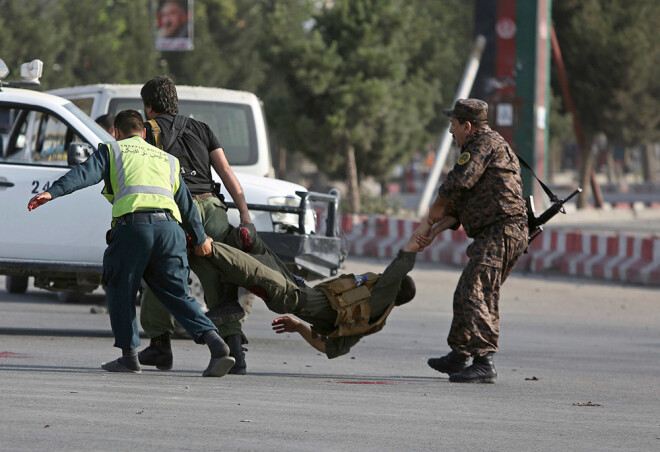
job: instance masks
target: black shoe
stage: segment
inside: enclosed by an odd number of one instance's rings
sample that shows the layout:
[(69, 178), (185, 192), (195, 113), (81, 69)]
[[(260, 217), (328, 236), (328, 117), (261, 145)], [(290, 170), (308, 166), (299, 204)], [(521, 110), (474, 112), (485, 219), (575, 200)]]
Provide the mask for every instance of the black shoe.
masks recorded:
[(453, 351), (448, 354), (439, 358), (432, 358), (427, 361), (427, 363), (430, 367), (439, 372), (445, 373), (449, 375), (462, 371), (468, 367), (469, 355), (462, 355)]
[(230, 356), (235, 359), (235, 363), (233, 367), (229, 370), (228, 374), (241, 375), (246, 375), (246, 370), (245, 351), (247, 351), (242, 345), (242, 336), (239, 334), (236, 334), (229, 336), (224, 339), (230, 349)]
[(162, 370), (168, 370), (172, 369), (173, 363), (173, 356), (171, 348), (170, 336), (167, 332), (162, 335), (152, 338), (148, 347), (138, 353), (138, 357), (140, 364), (150, 366), (156, 366), (157, 369)]
[(491, 352), (481, 357), (475, 356), (473, 360), (473, 364), (462, 371), (451, 375), (450, 374), (449, 382), (468, 383), (494, 383), (497, 377), (497, 373), (493, 361), (494, 352)]
[(207, 312), (206, 316), (217, 326), (240, 320), (245, 317), (245, 313), (238, 300), (238, 286), (231, 284), (223, 284), (220, 304)]

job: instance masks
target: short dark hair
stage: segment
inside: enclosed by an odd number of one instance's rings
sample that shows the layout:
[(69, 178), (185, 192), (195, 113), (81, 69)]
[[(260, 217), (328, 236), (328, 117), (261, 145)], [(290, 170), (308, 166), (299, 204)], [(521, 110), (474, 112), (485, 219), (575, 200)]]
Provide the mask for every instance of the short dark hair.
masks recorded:
[(114, 117), (113, 113), (109, 113), (100, 116), (96, 118), (95, 122), (105, 129), (106, 131), (110, 131), (111, 127), (113, 127)]
[(114, 127), (120, 131), (123, 135), (128, 136), (137, 133), (141, 133), (144, 128), (144, 124), (143, 119), (140, 113), (134, 110), (124, 110), (115, 115)]
[(407, 274), (402, 280), (401, 285), (397, 294), (395, 301), (395, 306), (400, 306), (411, 301), (415, 297), (416, 293), (416, 287), (414, 282), (412, 278)]
[(156, 114), (169, 113), (178, 114), (178, 97), (175, 84), (168, 76), (156, 76), (144, 84), (141, 90), (140, 94), (144, 105), (151, 108)]

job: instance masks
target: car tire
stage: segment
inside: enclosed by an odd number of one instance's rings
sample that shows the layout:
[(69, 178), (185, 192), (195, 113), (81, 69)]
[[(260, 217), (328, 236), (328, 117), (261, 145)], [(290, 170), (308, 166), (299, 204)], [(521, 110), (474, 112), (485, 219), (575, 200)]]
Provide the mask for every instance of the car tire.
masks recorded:
[(29, 276), (6, 276), (6, 289), (9, 293), (16, 294), (22, 294), (26, 292), (28, 285)]
[(66, 303), (78, 303), (83, 301), (85, 294), (80, 292), (56, 292), (56, 294), (58, 301)]

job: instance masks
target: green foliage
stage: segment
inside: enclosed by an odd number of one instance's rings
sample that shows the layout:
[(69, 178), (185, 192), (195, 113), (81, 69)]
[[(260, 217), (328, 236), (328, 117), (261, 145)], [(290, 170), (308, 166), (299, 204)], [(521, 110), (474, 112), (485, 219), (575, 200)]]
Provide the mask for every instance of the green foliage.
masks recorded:
[[(274, 120), (283, 141), (288, 147), (301, 150), (326, 171), (335, 175), (343, 173), (345, 153), (349, 144), (354, 146), (359, 175), (372, 175), (382, 179), (392, 167), (428, 142), (430, 134), (438, 131), (437, 112), (443, 103), (449, 103), (460, 72), (448, 57), (458, 55), (460, 45), (469, 42), (467, 34), (451, 32), (452, 19), (470, 17), (472, 11), (461, 2), (448, 2), (388, 0), (341, 0), (312, 14), (306, 31), (303, 25), (304, 12), (289, 17), (277, 5), (270, 25), (272, 44), (269, 56), (273, 69), (285, 82), (288, 91), (274, 98), (269, 114)], [(313, 2), (298, 2), (302, 11), (309, 11)]]
[(660, 3), (656, 0), (554, 0), (553, 5), (553, 20), (567, 70), (572, 93), (580, 119), (587, 136), (599, 131), (605, 132), (612, 141), (627, 145), (643, 142), (657, 141), (660, 137), (660, 112), (658, 105), (660, 98), (660, 36), (657, 32), (657, 25), (660, 21)]
[(43, 90), (92, 83), (141, 83), (158, 74), (168, 74), (179, 84), (216, 86), (254, 91), (265, 101), (273, 139), (290, 149), (302, 151), (329, 174), (343, 172), (348, 145), (354, 147), (359, 175), (384, 178), (394, 165), (408, 158), (410, 153), (423, 147), (447, 123), (438, 112), (450, 103), (471, 43), (472, 0), (339, 0), (332, 2), (309, 0), (195, 0), (195, 49), (190, 52), (157, 52), (154, 47), (156, 0), (0, 0), (0, 39), (3, 58), (15, 75), (20, 63), (37, 58), (44, 60)]

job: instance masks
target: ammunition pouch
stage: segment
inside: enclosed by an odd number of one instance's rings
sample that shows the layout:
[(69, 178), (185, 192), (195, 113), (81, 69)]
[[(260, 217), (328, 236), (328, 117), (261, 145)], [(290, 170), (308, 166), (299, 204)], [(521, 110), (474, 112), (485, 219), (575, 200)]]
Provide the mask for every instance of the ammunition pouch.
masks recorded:
[(329, 281), (319, 284), (315, 288), (321, 291), (328, 299), (333, 309), (337, 311), (337, 317), (335, 323), (336, 329), (327, 337), (339, 337), (357, 335), (369, 335), (381, 330), (385, 326), (385, 321), (394, 306), (394, 301), (382, 316), (374, 322), (370, 324), (371, 306), (370, 302), (371, 290), (379, 280), (379, 275), (372, 273), (365, 273), (366, 279), (363, 285), (357, 286), (353, 274), (344, 275)]

